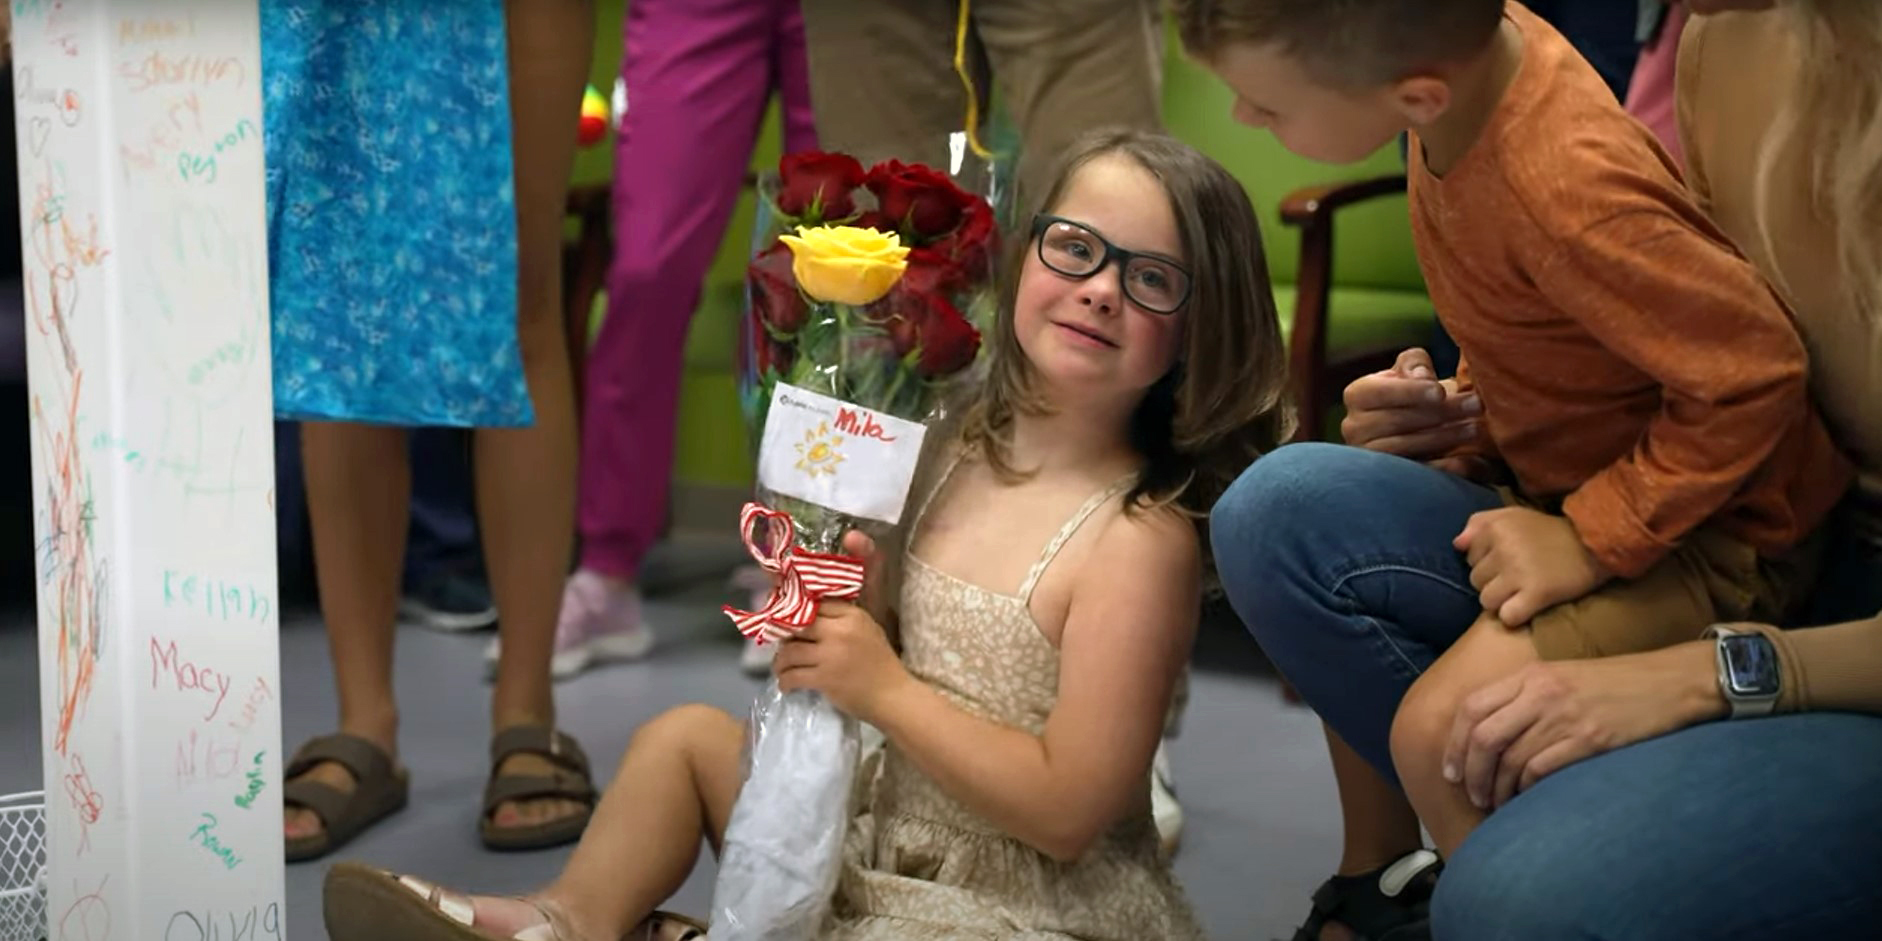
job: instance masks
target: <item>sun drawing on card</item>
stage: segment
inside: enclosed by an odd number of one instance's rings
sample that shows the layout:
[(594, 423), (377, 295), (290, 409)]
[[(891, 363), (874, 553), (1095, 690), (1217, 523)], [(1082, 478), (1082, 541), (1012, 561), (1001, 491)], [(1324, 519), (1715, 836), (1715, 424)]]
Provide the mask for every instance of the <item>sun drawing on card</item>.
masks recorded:
[(845, 457), (838, 449), (844, 441), (843, 435), (832, 433), (827, 423), (822, 423), (816, 429), (806, 431), (804, 441), (797, 444), (796, 449), (800, 456), (795, 468), (814, 478), (823, 475), (834, 476)]

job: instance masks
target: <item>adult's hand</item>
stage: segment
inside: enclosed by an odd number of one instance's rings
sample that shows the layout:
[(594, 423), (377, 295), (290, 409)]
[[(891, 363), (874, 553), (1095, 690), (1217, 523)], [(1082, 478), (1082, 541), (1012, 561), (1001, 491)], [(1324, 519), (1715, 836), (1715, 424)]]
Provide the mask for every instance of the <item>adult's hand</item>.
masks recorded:
[(1478, 438), (1481, 403), (1475, 393), (1458, 394), (1455, 380), (1438, 380), (1427, 351), (1409, 348), (1400, 355), (1392, 368), (1356, 379), (1343, 393), (1347, 413), (1341, 425), (1342, 436), (1348, 444), (1423, 462), (1434, 462), (1453, 449)]
[(1587, 758), (1725, 715), (1728, 711), (1718, 687), (1712, 644), (1697, 641), (1653, 652), (1584, 660), (1537, 662), (1466, 697), (1458, 711), (1442, 763), (1445, 779), (1463, 786), (1472, 804), (1486, 811), (1499, 807), (1546, 776)]

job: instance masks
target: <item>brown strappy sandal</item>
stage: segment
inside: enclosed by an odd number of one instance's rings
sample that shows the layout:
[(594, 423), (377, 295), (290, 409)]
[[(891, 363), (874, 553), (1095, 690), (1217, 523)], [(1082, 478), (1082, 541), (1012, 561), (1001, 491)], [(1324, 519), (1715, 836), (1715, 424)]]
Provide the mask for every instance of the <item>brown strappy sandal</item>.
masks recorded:
[[(342, 732), (309, 740), (297, 751), (285, 769), (284, 804), (312, 811), (321, 820), (322, 832), (285, 841), (285, 861), (292, 863), (320, 858), (344, 845), (369, 827), (406, 806), (410, 783), (406, 770), (395, 767), (389, 755), (375, 743)], [(329, 761), (347, 768), (356, 784), (350, 793), (321, 782), (300, 777), (318, 765)]]
[[(571, 736), (546, 726), (516, 726), (498, 733), (491, 742), (491, 775), (485, 790), (480, 828), (481, 839), (488, 848), (504, 851), (536, 850), (562, 845), (578, 840), (589, 822), (598, 799), (585, 753)], [(564, 799), (586, 804), (583, 812), (531, 825), (501, 826), (494, 822), (493, 815), (501, 803), (537, 799)], [(518, 754), (542, 755), (557, 767), (551, 775), (500, 774), (497, 770), (510, 756)]]
[[(328, 936), (335, 941), (492, 941), (496, 936), (477, 930), (472, 898), (411, 876), (400, 875), (352, 863), (339, 863), (328, 872), (323, 890), (323, 911)], [(707, 941), (707, 926), (691, 918), (658, 911), (621, 937), (620, 941)], [(510, 936), (510, 941), (579, 941), (559, 907), (535, 899), (517, 897), (537, 909), (544, 921)]]

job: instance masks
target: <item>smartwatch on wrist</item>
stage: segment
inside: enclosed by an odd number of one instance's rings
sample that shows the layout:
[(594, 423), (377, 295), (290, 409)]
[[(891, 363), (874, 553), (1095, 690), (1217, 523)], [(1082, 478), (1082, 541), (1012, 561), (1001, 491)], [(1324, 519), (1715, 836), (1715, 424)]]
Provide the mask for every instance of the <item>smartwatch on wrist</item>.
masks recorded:
[(1730, 717), (1734, 719), (1768, 715), (1773, 711), (1781, 691), (1781, 674), (1776, 646), (1762, 633), (1714, 626), (1706, 632), (1716, 642), (1716, 659), (1720, 689), (1731, 709)]

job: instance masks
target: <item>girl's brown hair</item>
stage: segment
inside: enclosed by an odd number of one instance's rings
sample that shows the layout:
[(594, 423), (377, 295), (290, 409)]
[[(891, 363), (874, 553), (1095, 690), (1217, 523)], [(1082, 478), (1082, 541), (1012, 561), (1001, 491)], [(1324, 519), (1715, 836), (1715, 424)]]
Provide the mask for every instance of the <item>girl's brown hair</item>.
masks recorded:
[[(1203, 524), (1212, 505), (1247, 465), (1291, 436), (1294, 414), (1286, 392), (1285, 355), (1256, 215), (1242, 185), (1215, 161), (1167, 135), (1131, 130), (1105, 130), (1086, 135), (1068, 150), (1036, 211), (1051, 213), (1083, 166), (1102, 157), (1129, 160), (1155, 177), (1164, 189), (1177, 225), (1193, 286), (1185, 307), (1185, 335), (1176, 366), (1147, 392), (1131, 420), (1131, 442), (1146, 461), (1144, 474), (1126, 499), (1126, 507), (1171, 505)], [(1006, 262), (1002, 304), (989, 340), (991, 356), (987, 381), (963, 419), (963, 442), (983, 455), (995, 472), (1011, 480), (1026, 475), (1011, 463), (1010, 438), (1015, 415), (1049, 412), (1036, 387), (1036, 376), (1017, 339), (1013, 318), (1019, 278), (1035, 238), (1015, 239)]]

